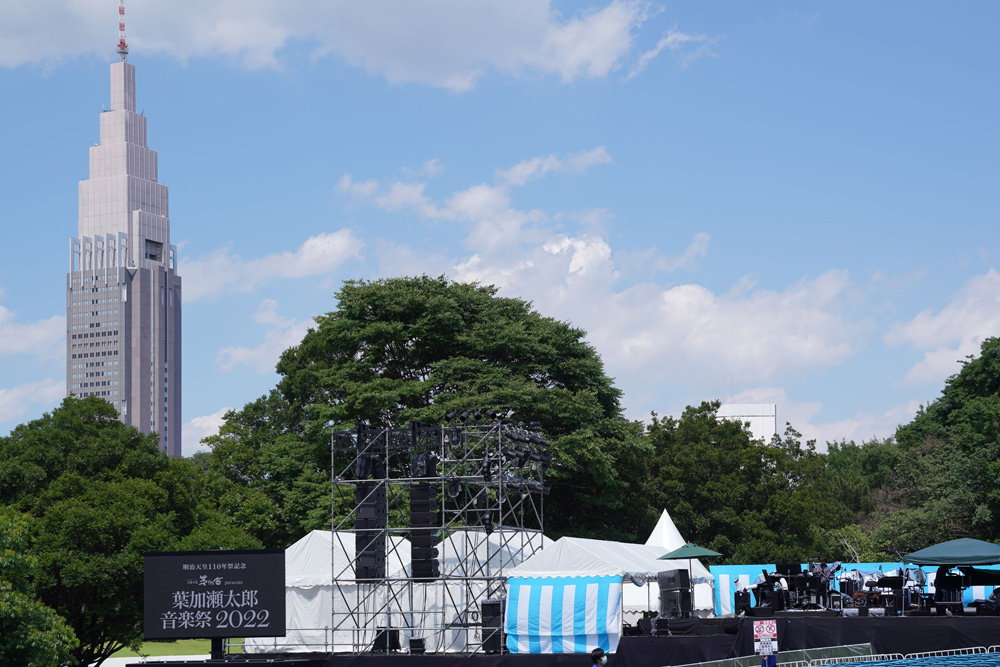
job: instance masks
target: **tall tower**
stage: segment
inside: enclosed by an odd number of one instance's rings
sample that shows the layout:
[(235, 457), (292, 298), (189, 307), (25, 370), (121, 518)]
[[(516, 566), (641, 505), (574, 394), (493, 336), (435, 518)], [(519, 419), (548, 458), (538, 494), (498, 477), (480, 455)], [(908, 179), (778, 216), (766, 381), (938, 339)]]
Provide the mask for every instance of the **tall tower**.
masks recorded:
[(70, 239), (70, 265), (67, 280), (67, 394), (103, 397), (118, 409), (122, 421), (143, 431), (159, 433), (161, 449), (174, 456), (181, 455), (181, 280), (177, 273), (177, 248), (171, 244), (167, 186), (157, 183), (157, 154), (146, 146), (146, 116), (135, 112), (135, 67), (126, 61), (127, 49), (124, 37), (124, 5), (120, 4), (120, 62), (111, 64), (111, 105), (100, 117), (100, 143), (90, 148), (89, 179), (79, 182), (78, 237)]

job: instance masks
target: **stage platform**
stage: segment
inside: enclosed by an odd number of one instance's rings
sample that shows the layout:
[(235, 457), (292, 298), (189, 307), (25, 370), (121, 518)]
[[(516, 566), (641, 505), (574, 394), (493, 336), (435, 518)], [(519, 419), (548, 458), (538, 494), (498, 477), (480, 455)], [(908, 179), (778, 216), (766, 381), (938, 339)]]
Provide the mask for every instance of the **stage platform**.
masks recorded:
[[(802, 613), (789, 618), (788, 614), (777, 617), (779, 650), (785, 651), (867, 643), (871, 643), (873, 653), (914, 653), (1000, 644), (1000, 616), (934, 617), (856, 617), (824, 616)], [(753, 655), (753, 618), (674, 621), (670, 637), (623, 637), (616, 654), (610, 656), (608, 667), (662, 667)], [(226, 661), (148, 662), (134, 664), (146, 667), (207, 667), (217, 665), (268, 667), (589, 667), (588, 655), (417, 655), (390, 653), (369, 655), (313, 654), (230, 656)]]

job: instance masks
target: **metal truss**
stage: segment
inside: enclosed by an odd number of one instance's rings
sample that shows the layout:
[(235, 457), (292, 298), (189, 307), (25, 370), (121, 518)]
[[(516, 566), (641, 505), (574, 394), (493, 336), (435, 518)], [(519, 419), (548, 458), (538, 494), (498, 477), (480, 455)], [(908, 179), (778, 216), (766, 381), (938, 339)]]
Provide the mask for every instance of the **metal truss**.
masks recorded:
[[(443, 426), (412, 422), (409, 428), (367, 428), (335, 432), (332, 439), (333, 634), (335, 651), (357, 653), (388, 651), (398, 648), (434, 652), (478, 653), (498, 651), (500, 635), (482, 618), (483, 603), (506, 598), (505, 572), (542, 548), (544, 477), (549, 465), (548, 442), (538, 433), (517, 425), (469, 420), (466, 412), (459, 420)], [(376, 555), (384, 550), (384, 561)]]

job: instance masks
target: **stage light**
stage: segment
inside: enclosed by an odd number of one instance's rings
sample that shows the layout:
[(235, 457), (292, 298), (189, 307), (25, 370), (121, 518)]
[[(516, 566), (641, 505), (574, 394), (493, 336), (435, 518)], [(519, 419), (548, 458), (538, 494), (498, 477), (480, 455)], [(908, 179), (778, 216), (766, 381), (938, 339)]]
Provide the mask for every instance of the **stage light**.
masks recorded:
[(474, 420), (479, 421), (481, 418), (481, 413), (479, 410), (475, 410), (473, 414), (473, 416)]
[(452, 498), (457, 498), (461, 494), (462, 486), (461, 482), (455, 478), (450, 478), (447, 483), (447, 491), (448, 495)]
[(453, 409), (452, 411), (448, 412), (445, 416), (446, 421), (450, 422), (454, 420), (456, 418), (457, 414)]
[(487, 418), (491, 420), (496, 416), (496, 412), (495, 411), (491, 409), (487, 409), (485, 413)]
[(469, 412), (467, 411), (463, 411), (460, 416), (460, 420), (463, 422), (467, 421), (469, 417)]
[(540, 429), (542, 426), (540, 422), (536, 421), (533, 421), (529, 423), (529, 427), (533, 429)]
[(489, 483), (492, 481), (492, 467), (491, 462), (488, 455), (486, 455), (483, 460), (479, 471), (483, 478), (484, 482)]

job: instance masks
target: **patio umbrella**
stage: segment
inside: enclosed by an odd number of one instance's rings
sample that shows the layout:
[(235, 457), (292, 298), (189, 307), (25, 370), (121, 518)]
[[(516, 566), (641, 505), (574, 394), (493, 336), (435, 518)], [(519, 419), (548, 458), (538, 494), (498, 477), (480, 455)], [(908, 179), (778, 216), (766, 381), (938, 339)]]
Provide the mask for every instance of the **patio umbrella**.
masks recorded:
[(715, 557), (722, 556), (723, 554), (696, 545), (692, 543), (686, 543), (685, 545), (659, 557), (658, 560), (672, 560), (687, 559), (689, 566), (689, 582), (692, 578), (692, 571), (691, 560), (696, 558), (707, 557)]

